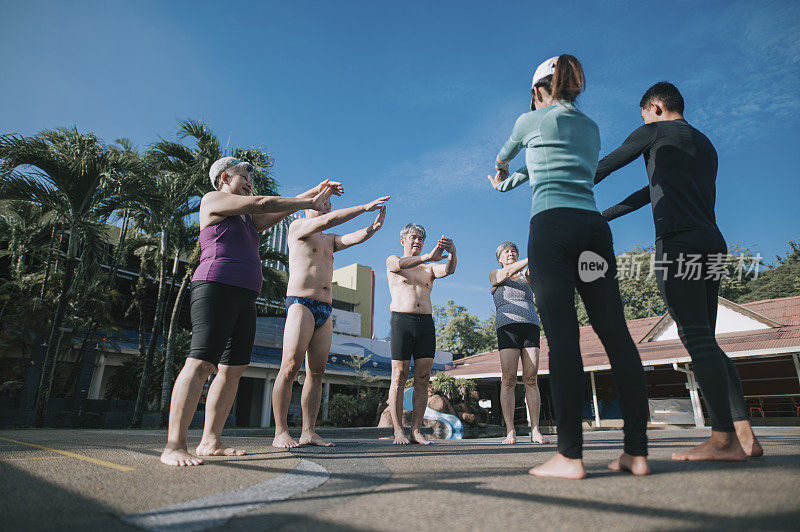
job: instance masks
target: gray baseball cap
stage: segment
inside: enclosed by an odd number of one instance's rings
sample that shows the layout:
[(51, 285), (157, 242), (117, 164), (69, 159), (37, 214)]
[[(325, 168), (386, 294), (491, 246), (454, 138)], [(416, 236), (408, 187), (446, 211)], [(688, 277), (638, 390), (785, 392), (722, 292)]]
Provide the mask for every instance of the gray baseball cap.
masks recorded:
[(213, 188), (217, 189), (216, 183), (219, 176), (224, 172), (231, 168), (241, 168), (248, 172), (252, 171), (252, 164), (234, 157), (228, 156), (219, 159), (212, 164), (209, 173), (210, 180)]

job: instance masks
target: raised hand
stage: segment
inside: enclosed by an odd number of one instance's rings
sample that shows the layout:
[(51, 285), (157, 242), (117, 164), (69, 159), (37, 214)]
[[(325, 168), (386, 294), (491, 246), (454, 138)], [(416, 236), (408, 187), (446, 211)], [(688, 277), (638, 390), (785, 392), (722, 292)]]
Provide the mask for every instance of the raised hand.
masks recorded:
[(448, 238), (449, 237), (442, 236), (439, 240), (437, 244), (443, 247), (443, 249), (450, 253), (455, 253), (455, 247), (452, 239)]
[(441, 260), (444, 256), (445, 249), (441, 243), (437, 243), (437, 246), (430, 252), (429, 261), (433, 262), (437, 262)]
[(391, 196), (384, 196), (377, 199), (370, 203), (364, 205), (365, 212), (369, 212), (374, 211), (380, 208), (384, 207), (385, 202), (389, 200)]
[(325, 188), (329, 188), (333, 189), (333, 194), (339, 196), (343, 194), (344, 190), (342, 184), (339, 182), (329, 180), (331, 179), (326, 179), (319, 184), (316, 188), (317, 193), (322, 192)]
[(508, 173), (506, 171), (498, 170), (497, 171), (495, 176), (487, 175), (487, 178), (494, 189), (498, 189), (499, 185), (503, 181), (508, 177)]
[(331, 196), (334, 192), (334, 188), (329, 186), (325, 186), (322, 190), (318, 192), (316, 196), (312, 200), (312, 210), (322, 211), (330, 206), (330, 200)]
[(385, 218), (386, 206), (380, 206), (379, 213), (373, 223), (368, 227), (368, 231), (371, 233), (377, 232), (382, 226)]

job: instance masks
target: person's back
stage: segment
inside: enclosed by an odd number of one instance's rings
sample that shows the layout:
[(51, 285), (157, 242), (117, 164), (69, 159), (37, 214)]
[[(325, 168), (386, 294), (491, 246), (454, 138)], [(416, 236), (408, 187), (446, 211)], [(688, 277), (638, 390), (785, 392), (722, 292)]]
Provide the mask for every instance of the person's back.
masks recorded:
[(526, 113), (517, 120), (509, 140), (498, 156), (498, 162), (506, 163), (523, 147), (528, 148), (526, 152), (526, 167), (499, 184), (498, 190), (505, 191), (515, 187), (528, 178), (533, 191), (531, 217), (547, 209), (565, 207), (597, 211), (592, 189), (600, 147), (600, 138), (597, 124), (568, 101), (558, 101), (549, 106)]
[(720, 279), (720, 259), (727, 253), (727, 245), (716, 223), (714, 211), (716, 190), (717, 154), (708, 138), (684, 120), (684, 97), (672, 83), (661, 81), (646, 90), (639, 104), (644, 125), (632, 132), (622, 145), (600, 161), (595, 180), (597, 184), (611, 173), (644, 155), (649, 184), (603, 212), (603, 217), (610, 220), (634, 211), (651, 202), (656, 232), (654, 259), (660, 266), (654, 270), (657, 286), (677, 327), (680, 339), (692, 359), (692, 369), (703, 394), (711, 422), (712, 434), (709, 440), (690, 450), (673, 454), (673, 459), (743, 461), (749, 456), (760, 456), (763, 451), (752, 430), (739, 376), (735, 366), (718, 344), (715, 335)]
[[(578, 324), (574, 305), (576, 288), (584, 304), (591, 322), (608, 353), (624, 414), (625, 451), (610, 467), (618, 470), (626, 469), (639, 475), (648, 473), (646, 428), (647, 406), (644, 372), (634, 343), (626, 326), (616, 275), (616, 262), (609, 226), (597, 209), (592, 191), (600, 144), (597, 125), (572, 105), (585, 86), (583, 70), (575, 56), (564, 54), (547, 60), (537, 67), (532, 80), (531, 105), (536, 111), (522, 115), (515, 125), (511, 135), (497, 156), (495, 177), (487, 177), (496, 190), (507, 191), (530, 179), (533, 192), (528, 249), (531, 286), (549, 344), (549, 366), (558, 438), (558, 451), (555, 456), (530, 471), (533, 475), (577, 479), (584, 477), (581, 415), (585, 384), (581, 359)], [(585, 278), (581, 273), (588, 258), (604, 260), (607, 267), (598, 277)], [(508, 163), (525, 146), (527, 165), (508, 177)]]
[(716, 191), (717, 153), (709, 139), (683, 119), (651, 123), (647, 127), (652, 127), (654, 135), (651, 148), (644, 153), (651, 190), (657, 194), (651, 194), (654, 220), (659, 235), (680, 231), (700, 228), (718, 230), (714, 212)]

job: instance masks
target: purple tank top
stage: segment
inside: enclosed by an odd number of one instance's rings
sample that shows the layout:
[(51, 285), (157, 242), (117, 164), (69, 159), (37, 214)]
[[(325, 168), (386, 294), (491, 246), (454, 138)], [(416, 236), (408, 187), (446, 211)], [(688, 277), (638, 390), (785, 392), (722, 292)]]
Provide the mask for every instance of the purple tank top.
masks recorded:
[(239, 215), (228, 216), (219, 223), (205, 227), (200, 233), (201, 256), (200, 263), (192, 277), (192, 281), (209, 280), (253, 290), (260, 293), (262, 285), (262, 265), (259, 255), (259, 237), (249, 215), (246, 215), (246, 221)]

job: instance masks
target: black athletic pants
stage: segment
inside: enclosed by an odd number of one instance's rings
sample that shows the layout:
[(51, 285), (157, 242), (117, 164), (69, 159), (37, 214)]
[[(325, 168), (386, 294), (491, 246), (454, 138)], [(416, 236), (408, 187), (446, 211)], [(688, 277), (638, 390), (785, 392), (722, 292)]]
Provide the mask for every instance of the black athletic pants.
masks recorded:
[[(602, 342), (610, 361), (624, 422), (624, 448), (627, 453), (638, 456), (647, 456), (646, 426), (648, 415), (644, 372), (639, 355), (625, 322), (616, 273), (616, 264), (609, 225), (598, 212), (568, 208), (557, 208), (541, 212), (531, 219), (528, 252), (533, 290), (549, 349), (550, 385), (553, 397), (558, 435), (558, 452), (569, 458), (580, 458), (582, 454), (582, 415), (586, 386), (579, 346), (579, 330), (574, 298), (576, 287), (584, 303), (592, 326)], [(579, 258), (584, 251), (591, 251), (606, 261), (608, 268), (603, 276), (590, 282), (583, 282), (579, 276)]]
[(659, 289), (677, 326), (679, 335), (692, 360), (692, 366), (708, 410), (713, 431), (734, 432), (733, 422), (748, 419), (740, 378), (734, 365), (717, 343), (715, 337), (715, 329), (718, 300), (719, 278), (713, 279), (715, 266), (727, 252), (727, 246), (721, 234), (713, 230), (699, 229), (675, 233), (659, 238), (656, 242), (655, 272)]

